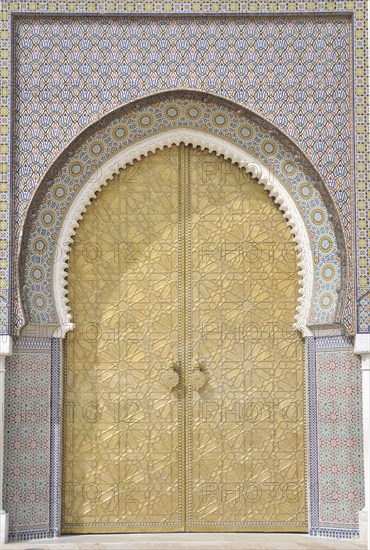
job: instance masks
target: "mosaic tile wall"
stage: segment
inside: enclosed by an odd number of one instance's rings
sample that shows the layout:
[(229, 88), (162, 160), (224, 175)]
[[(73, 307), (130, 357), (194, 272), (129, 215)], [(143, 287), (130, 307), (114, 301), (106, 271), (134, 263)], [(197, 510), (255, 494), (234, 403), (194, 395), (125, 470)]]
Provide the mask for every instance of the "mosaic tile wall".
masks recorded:
[(224, 138), (249, 152), (265, 166), (270, 166), (270, 172), (281, 180), (291, 195), (307, 227), (314, 259), (315, 281), (315, 290), (309, 324), (331, 324), (338, 321), (338, 287), (342, 284), (341, 267), (338, 252), (342, 243), (337, 240), (330, 214), (321, 195), (320, 190), (305, 168), (295, 157), (295, 153), (284, 147), (279, 138), (242, 113), (238, 113), (208, 97), (206, 104), (195, 96), (188, 99), (167, 98), (120, 113), (91, 132), (79, 144), (47, 185), (40, 200), (41, 205), (34, 214), (30, 233), (25, 232), (28, 244), (25, 255), (26, 261), (21, 270), (21, 286), (27, 285), (28, 289), (24, 302), (29, 322), (44, 324), (58, 322), (54, 309), (54, 301), (52, 293), (52, 269), (55, 250), (54, 238), (58, 233), (70, 205), (85, 183), (97, 170), (115, 154), (136, 141), (160, 132), (165, 128), (188, 128), (202, 130)]
[[(173, 2), (47, 1), (2, 1), (0, 15), (0, 332), (7, 335), (10, 326), (9, 242), (12, 235), (18, 244), (26, 207), (48, 166), (77, 133), (104, 113), (136, 96), (173, 87), (200, 88), (240, 102), (257, 111), (282, 129), (300, 145), (325, 178), (336, 202), (352, 252), (354, 228), (357, 232), (358, 332), (370, 332), (370, 257), (368, 253), (370, 234), (368, 213), (370, 196), (366, 186), (369, 163), (369, 138), (366, 123), (368, 113), (366, 41), (366, 1), (319, 1)], [(361, 420), (359, 416), (360, 368), (351, 351), (352, 340), (325, 340), (322, 348), (310, 338), (309, 368), (311, 428), (310, 438), (312, 534), (355, 535), (357, 528), (357, 511), (361, 509)], [(10, 526), (13, 538), (42, 536), (56, 529), (56, 502), (58, 497), (53, 480), (58, 478), (56, 446), (58, 422), (54, 423), (51, 435), (49, 417), (40, 412), (39, 403), (50, 416), (50, 375), (57, 376), (50, 368), (51, 341), (24, 338), (16, 343), (14, 356), (7, 362), (6, 409), (5, 509), (10, 513)], [(114, 32), (98, 36), (106, 27), (103, 19), (78, 18), (78, 14), (217, 14), (266, 13), (275, 16), (264, 19), (217, 18), (207, 27), (208, 18), (175, 20), (164, 33), (163, 19), (136, 19), (130, 33), (123, 31), (132, 20), (127, 17), (115, 22)], [(11, 181), (14, 186), (14, 230), (9, 230)], [(11, 128), (11, 91), (13, 86), (18, 113)], [(356, 165), (356, 229), (353, 203), (354, 179), (354, 161)], [(287, 20), (276, 15), (283, 13), (307, 15)], [(345, 415), (335, 423), (329, 417), (339, 409)], [(32, 422), (32, 409), (39, 417), (36, 430)], [(203, 72), (194, 66), (195, 59), (203, 61)], [(337, 492), (327, 490), (335, 476)], [(333, 408), (323, 407), (330, 393)], [(329, 17), (320, 20), (315, 14), (329, 12)], [(247, 43), (246, 59), (240, 59), (240, 53)], [(221, 37), (216, 38), (216, 25), (222, 25)], [(157, 68), (152, 73), (148, 67), (148, 58)], [(18, 66), (12, 81), (11, 62)], [(23, 421), (17, 424), (17, 404)], [(69, 19), (54, 16), (58, 13), (70, 14)], [(54, 390), (53, 403), (58, 403), (58, 391)], [(140, 25), (146, 28), (146, 37), (141, 36)], [(336, 16), (341, 12), (348, 12), (348, 18)], [(40, 14), (53, 15), (46, 21)], [(335, 450), (328, 451), (329, 440)], [(352, 114), (356, 125), (353, 135)], [(49, 498), (50, 483), (54, 488)], [(37, 388), (37, 397), (30, 394)], [(10, 53), (11, 39), (14, 56)]]
[(360, 357), (353, 355), (353, 340), (341, 337), (309, 339), (308, 345), (309, 367), (308, 375), (309, 391), (310, 468), (311, 488), (310, 501), (311, 517), (311, 533), (315, 535), (328, 535), (339, 534), (346, 536), (358, 530), (358, 511), (364, 507), (363, 465), (362, 444), (361, 367)]
[[(320, 172), (333, 196), (343, 224), (348, 251), (348, 265), (354, 265), (353, 244), (353, 183), (351, 70), (351, 21), (348, 16), (322, 17), (222, 17), (123, 18), (49, 17), (15, 18), (13, 26), (14, 74), (14, 135), (13, 148), (14, 214), (13, 219), (15, 244), (21, 232), (27, 207), (42, 176), (61, 150), (86, 126), (109, 111), (134, 98), (164, 90), (184, 88), (208, 91), (241, 103), (260, 114), (280, 128), (300, 146)], [(354, 303), (348, 303), (346, 311), (347, 327), (354, 314)]]
[(12, 357), (7, 360), (6, 381), (5, 425), (4, 498), (4, 506), (9, 515), (9, 529), (15, 538), (20, 531), (23, 535), (30, 531), (34, 537), (38, 533), (46, 534), (49, 528), (50, 460), (50, 431), (51, 339), (23, 338), (16, 341)]

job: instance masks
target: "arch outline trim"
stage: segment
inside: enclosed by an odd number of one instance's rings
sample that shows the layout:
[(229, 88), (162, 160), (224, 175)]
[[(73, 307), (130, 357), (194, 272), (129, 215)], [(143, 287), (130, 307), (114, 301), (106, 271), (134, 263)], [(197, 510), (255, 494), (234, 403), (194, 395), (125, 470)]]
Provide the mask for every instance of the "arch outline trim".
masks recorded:
[(312, 334), (307, 324), (309, 317), (313, 295), (314, 275), (313, 257), (309, 237), (305, 223), (292, 197), (283, 184), (272, 172), (255, 157), (237, 145), (232, 143), (221, 137), (196, 129), (176, 128), (152, 135), (124, 148), (103, 164), (86, 182), (75, 198), (67, 213), (58, 236), (56, 247), (59, 256), (54, 259), (52, 280), (54, 297), (59, 326), (54, 333), (55, 337), (64, 337), (66, 333), (74, 328), (68, 298), (68, 259), (74, 236), (87, 207), (110, 179), (122, 169), (150, 153), (182, 143), (209, 150), (244, 169), (254, 177), (267, 191), (279, 208), (291, 230), (297, 249), (300, 288), (294, 327), (301, 332), (304, 337)]

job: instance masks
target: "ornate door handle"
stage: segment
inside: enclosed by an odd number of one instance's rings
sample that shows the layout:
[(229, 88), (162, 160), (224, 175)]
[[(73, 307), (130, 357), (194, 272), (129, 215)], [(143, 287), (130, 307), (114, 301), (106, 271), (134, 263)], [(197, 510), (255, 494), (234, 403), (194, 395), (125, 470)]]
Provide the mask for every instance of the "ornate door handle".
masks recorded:
[(202, 361), (200, 361), (197, 355), (196, 355), (193, 361), (192, 367), (193, 367), (190, 377), (190, 383), (194, 389), (198, 391), (199, 390), (204, 386), (207, 380), (206, 376), (202, 370), (203, 365)]
[(173, 359), (169, 360), (169, 361), (167, 366), (163, 372), (161, 377), (162, 381), (169, 390), (173, 389), (178, 385), (179, 381), (178, 366), (178, 362)]

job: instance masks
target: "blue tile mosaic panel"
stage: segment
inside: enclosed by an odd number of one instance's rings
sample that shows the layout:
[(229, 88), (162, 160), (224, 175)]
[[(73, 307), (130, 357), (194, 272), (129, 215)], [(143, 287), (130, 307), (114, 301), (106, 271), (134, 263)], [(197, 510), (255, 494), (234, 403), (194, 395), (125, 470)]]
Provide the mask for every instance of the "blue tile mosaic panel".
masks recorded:
[(16, 342), (13, 355), (7, 360), (6, 381), (5, 421), (4, 501), (4, 506), (9, 515), (9, 529), (15, 538), (19, 532), (45, 533), (49, 526), (49, 501), (50, 453), (50, 382), (51, 340), (42, 338), (21, 338)]
[[(369, 153), (370, 145), (366, 121), (368, 120), (368, 69), (366, 60), (367, 4), (365, 0), (348, 1), (344, 0), (330, 1), (326, 0), (289, 2), (285, 1), (268, 1), (220, 2), (213, 0), (207, 2), (191, 1), (153, 2), (146, 0), (142, 2), (114, 2), (103, 0), (99, 2), (86, 0), (76, 2), (68, 1), (56, 2), (48, 0), (42, 1), (12, 1), (4, 0), (0, 14), (0, 119), (1, 125), (0, 146), (0, 201), (2, 205), (0, 213), (0, 277), (2, 277), (0, 288), (0, 328), (2, 333), (8, 333), (10, 319), (9, 298), (10, 294), (9, 279), (9, 246), (10, 242), (9, 221), (9, 187), (11, 172), (10, 158), (11, 130), (11, 97), (12, 79), (10, 50), (12, 29), (12, 21), (18, 13), (29, 14), (36, 22), (41, 14), (68, 14), (73, 17), (79, 14), (97, 14), (101, 15), (126, 14), (180, 14), (205, 15), (221, 13), (226, 14), (272, 15), (283, 14), (308, 14), (310, 19), (317, 14), (325, 14), (330, 22), (333, 18), (333, 14), (346, 13), (352, 20), (351, 56), (353, 56), (354, 66), (349, 89), (353, 89), (352, 102), (355, 126), (351, 124), (347, 127), (355, 133), (355, 140), (351, 139), (355, 154), (357, 200), (356, 204), (357, 214), (358, 253), (357, 282), (359, 289), (359, 311), (358, 330), (362, 332), (370, 331), (370, 309), (367, 297), (370, 287), (370, 269), (368, 256), (369, 231), (366, 212), (368, 208), (369, 198), (366, 184), (369, 165)], [(327, 153), (330, 159), (332, 152), (329, 147)], [(323, 50), (325, 55), (331, 55), (330, 51)], [(342, 195), (343, 204), (349, 203)], [(313, 54), (308, 48), (308, 56)], [(224, 83), (227, 92), (228, 82)], [(325, 147), (325, 142), (318, 147)], [(337, 185), (334, 180), (333, 188)]]
[[(157, 92), (173, 89), (203, 90), (230, 99), (256, 112), (283, 131), (298, 144), (319, 171), (332, 195), (343, 226), (347, 247), (349, 267), (354, 265), (353, 246), (353, 177), (351, 87), (351, 19), (347, 16), (324, 17), (316, 15), (309, 18), (288, 16), (268, 17), (233, 17), (224, 17), (107, 17), (19, 17), (14, 20), (14, 134), (13, 138), (14, 218), (14, 239), (18, 244), (29, 202), (47, 169), (74, 136), (104, 114), (131, 100)], [(348, 303), (346, 325), (353, 325), (354, 306)], [(354, 281), (352, 272), (347, 283)]]
[(353, 340), (341, 337), (309, 339), (308, 348), (309, 421), (310, 445), (310, 457), (309, 462), (311, 485), (310, 501), (311, 517), (311, 533), (332, 536), (336, 531), (341, 532), (343, 536), (358, 533), (358, 513), (364, 505), (363, 465), (362, 442), (362, 416), (361, 359), (353, 354)]
[(314, 259), (315, 290), (308, 324), (318, 325), (338, 322), (340, 312), (338, 288), (344, 280), (339, 255), (341, 243), (322, 195), (321, 190), (294, 153), (284, 146), (279, 135), (274, 135), (243, 113), (238, 113), (208, 96), (206, 103), (197, 97), (189, 99), (165, 98), (143, 106), (138, 106), (124, 113), (117, 113), (110, 122), (101, 123), (74, 147), (50, 182), (45, 184), (43, 194), (39, 197), (40, 206), (32, 215), (33, 221), (30, 231), (24, 233), (27, 239), (26, 262), (22, 267), (21, 286), (28, 289), (24, 301), (28, 322), (44, 324), (57, 322), (52, 291), (52, 276), (53, 258), (59, 259), (55, 250), (55, 239), (59, 232), (69, 207), (86, 182), (102, 165), (110, 160), (114, 163), (114, 155), (139, 140), (161, 132), (167, 128), (187, 128), (206, 131), (233, 143), (253, 155), (257, 162), (269, 167), (270, 173), (278, 178), (292, 197), (307, 228)]

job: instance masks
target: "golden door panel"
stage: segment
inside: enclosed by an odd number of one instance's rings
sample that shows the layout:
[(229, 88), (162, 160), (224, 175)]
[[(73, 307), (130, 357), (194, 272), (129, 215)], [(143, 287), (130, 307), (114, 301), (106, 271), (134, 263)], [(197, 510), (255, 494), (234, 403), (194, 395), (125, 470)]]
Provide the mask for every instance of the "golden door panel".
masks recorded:
[(306, 512), (304, 432), (304, 394), (302, 338), (292, 329), (298, 296), (297, 260), (294, 242), (283, 216), (265, 190), (244, 171), (215, 155), (192, 149), (188, 154), (191, 209), (191, 242), (187, 243), (191, 266), (192, 283), (188, 299), (191, 315), (188, 328), (189, 339), (188, 358), (190, 377), (193, 364), (196, 369), (200, 366), (206, 376), (206, 383), (197, 392), (189, 386), (187, 402), (188, 433), (187, 450), (187, 530), (204, 531), (307, 531)]
[[(64, 408), (63, 532), (173, 531), (178, 530), (209, 531), (306, 531), (303, 405), (304, 401), (302, 339), (292, 329), (298, 294), (297, 261), (294, 244), (284, 218), (265, 191), (243, 171), (217, 156), (181, 145), (150, 156), (117, 175), (90, 205), (78, 229), (71, 256), (68, 282), (70, 303), (77, 329), (67, 335)], [(169, 366), (172, 357), (178, 361), (179, 385), (171, 391), (166, 385), (175, 385), (177, 374)]]
[(64, 404), (64, 450), (62, 531), (66, 533), (136, 531), (176, 531), (184, 528), (183, 490), (183, 424), (182, 399), (177, 390), (169, 391), (159, 377), (172, 355), (178, 353), (179, 310), (178, 293), (178, 151), (173, 148), (150, 156), (120, 172), (99, 194), (89, 207), (77, 231), (70, 259), (68, 284), (70, 304), (76, 329), (67, 335)]

